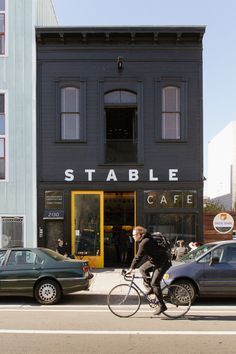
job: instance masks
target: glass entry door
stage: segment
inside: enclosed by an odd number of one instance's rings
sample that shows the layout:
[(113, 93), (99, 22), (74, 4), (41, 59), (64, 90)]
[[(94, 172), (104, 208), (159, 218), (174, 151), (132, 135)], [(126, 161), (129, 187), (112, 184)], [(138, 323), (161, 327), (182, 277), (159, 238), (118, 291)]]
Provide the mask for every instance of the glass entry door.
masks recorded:
[(72, 191), (72, 204), (71, 208), (72, 222), (72, 252), (77, 258), (89, 260), (91, 268), (104, 268), (104, 226), (103, 228), (104, 222), (103, 218), (104, 212), (103, 191)]

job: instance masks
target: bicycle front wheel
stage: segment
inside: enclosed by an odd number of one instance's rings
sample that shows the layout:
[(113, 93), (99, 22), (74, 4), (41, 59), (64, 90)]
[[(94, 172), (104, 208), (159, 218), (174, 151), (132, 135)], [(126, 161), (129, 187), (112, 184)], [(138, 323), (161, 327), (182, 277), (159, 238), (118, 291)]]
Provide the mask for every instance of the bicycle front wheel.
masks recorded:
[(131, 285), (131, 287), (127, 284), (120, 284), (111, 289), (110, 293), (108, 295), (107, 300), (107, 304), (111, 312), (115, 315), (119, 317), (130, 317), (134, 315), (139, 309), (141, 304), (141, 299), (140, 295), (137, 290), (133, 287)]
[(173, 284), (164, 289), (163, 298), (167, 307), (167, 310), (163, 312), (167, 317), (172, 318), (178, 318), (184, 316), (189, 310), (191, 306), (191, 296), (188, 291), (187, 289), (182, 286)]

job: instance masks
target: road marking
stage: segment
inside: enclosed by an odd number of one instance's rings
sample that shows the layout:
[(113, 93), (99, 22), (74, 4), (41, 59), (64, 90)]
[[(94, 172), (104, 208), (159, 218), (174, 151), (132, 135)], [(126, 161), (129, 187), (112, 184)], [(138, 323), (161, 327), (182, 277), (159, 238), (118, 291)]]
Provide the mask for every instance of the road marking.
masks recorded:
[[(102, 308), (104, 309), (96, 308), (84, 308), (80, 309), (76, 308), (69, 309), (63, 308), (65, 309), (54, 308), (56, 309), (50, 308), (36, 308), (38, 309), (32, 308), (0, 308), (0, 313), (3, 312), (49, 312), (54, 313), (58, 312), (87, 313), (108, 313), (111, 311), (107, 308)], [(198, 314), (204, 317), (205, 316), (209, 314), (227, 314), (236, 315), (236, 309), (231, 309), (223, 310), (225, 309), (215, 310), (209, 310), (205, 309), (204, 311), (202, 310), (190, 310), (185, 316), (186, 318), (192, 314)], [(138, 311), (137, 314), (142, 313), (148, 313), (154, 309), (146, 308), (148, 309), (143, 309)]]
[(110, 331), (106, 330), (102, 331), (90, 330), (31, 330), (23, 329), (19, 330), (13, 329), (0, 329), (0, 334), (32, 334), (36, 335), (40, 334), (53, 335), (51, 334), (78, 335), (173, 335), (177, 335), (181, 336), (184, 335), (199, 336), (205, 335), (209, 336), (212, 335), (214, 336), (219, 335), (228, 336), (232, 336), (236, 335), (236, 331), (162, 331), (164, 330), (158, 331), (141, 331), (137, 330), (121, 331)]

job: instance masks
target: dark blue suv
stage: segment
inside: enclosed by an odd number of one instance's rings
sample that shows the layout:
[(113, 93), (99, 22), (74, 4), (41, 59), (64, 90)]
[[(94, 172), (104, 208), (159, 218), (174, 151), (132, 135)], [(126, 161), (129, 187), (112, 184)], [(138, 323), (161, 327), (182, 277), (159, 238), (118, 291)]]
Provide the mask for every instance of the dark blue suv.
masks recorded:
[(191, 295), (192, 303), (196, 298), (197, 296), (202, 297), (236, 297), (236, 241), (224, 241), (220, 242), (214, 242), (203, 245), (185, 255), (181, 258), (181, 262), (169, 268), (163, 278), (166, 283), (180, 284), (187, 288)]

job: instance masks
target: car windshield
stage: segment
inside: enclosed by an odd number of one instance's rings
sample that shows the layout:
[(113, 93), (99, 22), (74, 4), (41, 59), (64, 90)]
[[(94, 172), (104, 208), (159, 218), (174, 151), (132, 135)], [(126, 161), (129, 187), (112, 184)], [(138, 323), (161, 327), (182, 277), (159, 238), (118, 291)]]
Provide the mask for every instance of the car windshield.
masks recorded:
[(67, 258), (64, 256), (60, 254), (59, 253), (49, 249), (45, 248), (46, 249), (41, 250), (45, 253), (50, 257), (57, 261), (65, 261)]
[(198, 247), (197, 249), (193, 250), (182, 257), (180, 261), (183, 262), (188, 263), (192, 262), (205, 253), (217, 244), (211, 243), (210, 245), (210, 243)]

